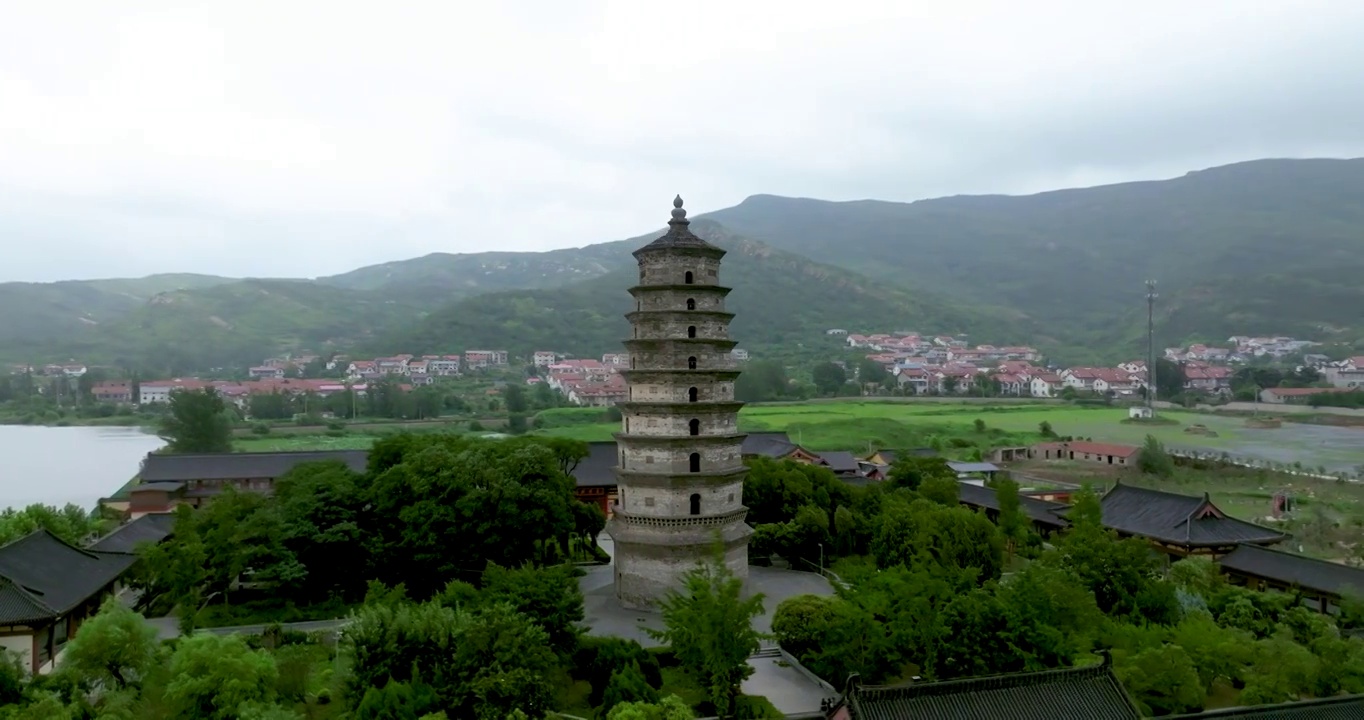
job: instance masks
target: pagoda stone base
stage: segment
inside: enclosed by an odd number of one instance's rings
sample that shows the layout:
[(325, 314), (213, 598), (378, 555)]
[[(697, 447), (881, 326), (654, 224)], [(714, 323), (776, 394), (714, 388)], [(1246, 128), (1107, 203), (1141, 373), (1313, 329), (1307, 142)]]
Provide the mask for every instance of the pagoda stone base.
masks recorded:
[(614, 548), (613, 571), (617, 599), (624, 608), (639, 610), (656, 610), (659, 602), (671, 591), (681, 589), (683, 575), (704, 561), (708, 561), (718, 542), (722, 543), (725, 564), (733, 576), (746, 581), (748, 576), (748, 538), (753, 530), (741, 522), (735, 527), (726, 528), (717, 537), (714, 531), (708, 536), (692, 537), (684, 541), (675, 537), (673, 542), (618, 527), (607, 529), (613, 538)]

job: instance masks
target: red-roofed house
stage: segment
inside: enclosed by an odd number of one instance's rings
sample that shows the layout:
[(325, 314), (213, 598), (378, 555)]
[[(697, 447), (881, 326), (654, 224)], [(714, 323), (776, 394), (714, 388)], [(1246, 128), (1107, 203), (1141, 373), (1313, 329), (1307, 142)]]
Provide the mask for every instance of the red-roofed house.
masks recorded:
[(1000, 393), (1004, 395), (1011, 395), (1020, 396), (1030, 393), (1030, 385), (1024, 376), (1016, 374), (1006, 373), (1000, 373), (992, 376), (999, 384)]
[(1232, 371), (1229, 367), (1215, 366), (1198, 367), (1184, 366), (1183, 371), (1185, 382), (1185, 387), (1211, 392), (1225, 391), (1230, 390)]
[(1033, 457), (1039, 457), (1043, 459), (1058, 459), (1088, 461), (1102, 464), (1126, 466), (1134, 463), (1140, 448), (1136, 446), (1085, 441), (1070, 441), (1037, 444), (1033, 448)]

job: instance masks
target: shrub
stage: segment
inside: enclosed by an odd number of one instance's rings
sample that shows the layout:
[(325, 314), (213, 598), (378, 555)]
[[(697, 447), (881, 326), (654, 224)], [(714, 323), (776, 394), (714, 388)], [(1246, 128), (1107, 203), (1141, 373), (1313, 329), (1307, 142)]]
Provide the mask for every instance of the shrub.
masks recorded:
[(271, 432), (271, 428), (269, 424), (262, 422), (254, 424), (251, 429), (252, 433), (258, 435), (269, 435)]

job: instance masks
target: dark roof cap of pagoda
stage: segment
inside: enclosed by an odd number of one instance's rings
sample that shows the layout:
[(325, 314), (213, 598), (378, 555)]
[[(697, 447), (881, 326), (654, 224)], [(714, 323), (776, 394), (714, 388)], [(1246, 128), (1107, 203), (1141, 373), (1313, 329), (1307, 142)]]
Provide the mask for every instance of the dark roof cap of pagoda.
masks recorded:
[(725, 251), (713, 245), (691, 232), (689, 228), (690, 221), (686, 217), (686, 211), (683, 207), (683, 201), (679, 194), (673, 201), (674, 208), (671, 212), (668, 231), (664, 235), (632, 253), (638, 258), (642, 254), (663, 250), (683, 249), (700, 250), (718, 257), (724, 255)]

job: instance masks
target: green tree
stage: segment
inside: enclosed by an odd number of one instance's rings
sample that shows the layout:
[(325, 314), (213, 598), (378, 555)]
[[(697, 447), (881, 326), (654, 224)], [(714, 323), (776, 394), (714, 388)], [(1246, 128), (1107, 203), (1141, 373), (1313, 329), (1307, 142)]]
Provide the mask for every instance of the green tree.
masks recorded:
[(812, 380), (821, 395), (834, 395), (847, 381), (847, 374), (843, 366), (830, 362), (824, 362), (815, 366), (812, 371)]
[(508, 569), (490, 562), (482, 577), (481, 603), (505, 602), (532, 620), (547, 634), (551, 648), (567, 658), (577, 646), (581, 631), (579, 625), (584, 618), (583, 597), (578, 580), (584, 573), (572, 565), (564, 564), (546, 568), (527, 567)]
[(171, 393), (168, 413), (163, 419), (159, 434), (161, 438), (167, 441), (169, 451), (175, 453), (203, 453), (230, 452), (232, 448), (231, 434), (232, 428), (226, 405), (214, 389), (210, 387), (199, 390), (178, 390)]
[(508, 412), (514, 415), (519, 414), (524, 414), (528, 408), (528, 403), (523, 385), (516, 383), (508, 383), (503, 390), (502, 394), (505, 405)]
[(252, 703), (268, 703), (272, 701), (277, 670), (274, 660), (266, 651), (250, 649), (243, 638), (237, 635), (197, 634), (180, 640), (170, 659), (169, 670), (170, 679), (164, 690), (165, 697), (178, 711), (178, 716), (211, 720), (236, 720), (243, 706)]
[(864, 357), (857, 362), (857, 379), (864, 387), (873, 384), (884, 386), (893, 384), (894, 379), (880, 362)]
[(670, 695), (663, 698), (658, 703), (632, 702), (622, 703), (614, 707), (607, 716), (607, 720), (694, 720), (695, 715), (682, 699), (675, 695)]
[(81, 625), (80, 632), (67, 645), (63, 658), (62, 671), (84, 680), (115, 691), (139, 684), (158, 660), (158, 640), (156, 630), (141, 617), (113, 598), (105, 601), (97, 615)]
[(949, 480), (954, 483), (957, 481), (956, 474), (947, 464), (947, 460), (939, 457), (904, 456), (897, 458), (888, 471), (888, 479), (891, 487), (917, 491), (926, 480), (933, 478)]
[(1018, 485), (1010, 478), (1006, 477), (996, 480), (993, 486), (998, 506), (997, 524), (1005, 543), (1006, 552), (1011, 560), (1019, 542), (1027, 538), (1028, 520), (1022, 511)]
[(41, 528), (71, 544), (81, 546), (110, 529), (113, 523), (74, 504), (69, 503), (61, 508), (33, 503), (21, 510), (6, 508), (0, 511), (0, 545), (7, 544)]
[(752, 619), (762, 613), (763, 597), (760, 593), (743, 599), (743, 581), (732, 574), (724, 562), (723, 551), (717, 548), (709, 561), (684, 574), (681, 591), (672, 591), (659, 605), (665, 626), (663, 631), (646, 630), (653, 637), (668, 644), (680, 662), (698, 678), (721, 716), (728, 714), (733, 708), (743, 680), (753, 673), (747, 658), (759, 649), (762, 634), (753, 628)]
[(1050, 422), (1044, 420), (1039, 423), (1039, 434), (1045, 438), (1053, 438), (1057, 436)]
[(768, 360), (753, 360), (746, 364), (743, 372), (735, 382), (735, 399), (744, 402), (759, 402), (779, 399), (789, 394), (789, 383), (784, 366), (779, 362)]
[(1167, 478), (1174, 474), (1174, 462), (1162, 443), (1153, 435), (1148, 434), (1142, 447), (1138, 452), (1137, 459), (1137, 467), (1142, 473)]
[(1174, 398), (1183, 392), (1185, 380), (1183, 368), (1178, 364), (1166, 358), (1157, 358), (1155, 362), (1155, 380), (1157, 391), (1157, 398), (1167, 400)]
[(648, 684), (637, 662), (632, 662), (612, 672), (604, 691), (600, 711), (608, 713), (618, 704), (638, 702), (650, 704), (659, 702), (659, 693)]
[(1180, 647), (1173, 645), (1165, 645), (1161, 647), (1144, 650), (1116, 665), (1115, 670), (1125, 687), (1135, 700), (1151, 713), (1160, 715), (1198, 711), (1202, 709), (1205, 693), (1201, 680), (1188, 654)]

